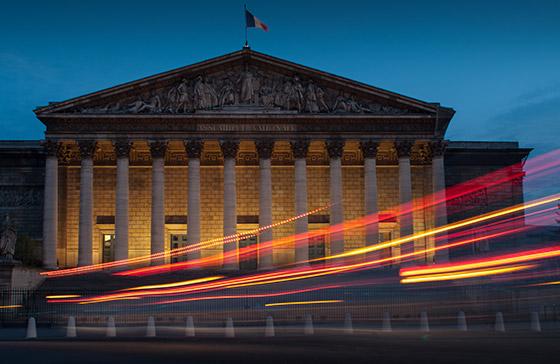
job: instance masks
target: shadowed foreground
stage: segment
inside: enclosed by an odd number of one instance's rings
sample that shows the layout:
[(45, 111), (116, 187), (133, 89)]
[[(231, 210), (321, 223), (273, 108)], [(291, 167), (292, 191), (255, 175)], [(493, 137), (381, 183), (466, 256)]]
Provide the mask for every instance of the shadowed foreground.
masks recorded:
[(223, 339), (219, 338), (159, 339), (65, 340), (24, 341), (0, 341), (0, 351), (5, 362), (29, 363), (123, 363), (265, 363), (294, 363), (305, 362), (328, 363), (400, 363), (404, 362), (425, 363), (528, 363), (556, 363), (560, 350), (560, 333), (537, 334), (525, 333), (515, 333), (501, 334), (436, 332), (423, 335), (417, 333), (379, 333), (371, 335), (256, 338)]

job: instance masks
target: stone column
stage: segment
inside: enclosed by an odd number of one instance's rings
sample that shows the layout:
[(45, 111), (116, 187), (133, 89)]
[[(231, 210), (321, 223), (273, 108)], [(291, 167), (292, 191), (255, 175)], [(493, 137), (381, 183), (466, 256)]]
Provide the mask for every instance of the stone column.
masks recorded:
[[(404, 140), (395, 143), (398, 157), (399, 173), (399, 202), (400, 206), (399, 215), (400, 237), (412, 235), (414, 231), (413, 226), (413, 215), (411, 211), (412, 207), (412, 186), (411, 171), (410, 156), (413, 143), (412, 141)], [(409, 242), (401, 245), (401, 254), (405, 254), (414, 252), (414, 242)]]
[[(290, 143), (295, 161), (294, 163), (295, 171), (295, 215), (299, 216), (306, 213), (308, 211), (307, 196), (307, 181), (306, 160), (309, 144), (309, 140), (305, 139), (299, 139)], [(308, 216), (298, 218), (295, 222), (295, 235), (305, 235), (296, 241), (295, 259), (297, 263), (307, 265), (309, 258), (308, 238), (305, 236), (308, 231)]]
[(80, 179), (80, 195), (79, 218), (78, 257), (78, 266), (92, 265), (93, 261), (92, 241), (93, 235), (93, 157), (96, 147), (96, 142), (92, 140), (83, 140), (78, 142), (81, 160)]
[[(333, 226), (337, 225), (341, 228), (340, 224), (344, 223), (343, 222), (342, 183), (342, 169), (341, 160), (343, 152), (344, 140), (340, 139), (332, 139), (325, 142), (330, 160), (330, 225)], [(330, 241), (331, 255), (339, 254), (344, 252), (344, 231), (340, 230), (339, 232), (334, 232), (330, 234)]]
[[(237, 233), (236, 190), (236, 176), (235, 172), (236, 158), (239, 147), (239, 142), (235, 140), (225, 140), (221, 142), (221, 147), (224, 159), (224, 213), (223, 222), (224, 236), (231, 236)], [(228, 258), (224, 258), (223, 264), (223, 268), (227, 270), (238, 270), (239, 266), (238, 253), (233, 256)], [(224, 241), (223, 248), (224, 255), (231, 252), (237, 252), (237, 239), (228, 241)]]
[[(160, 253), (165, 252), (165, 216), (164, 201), (165, 185), (164, 162), (167, 149), (167, 142), (159, 140), (150, 142), (150, 149), (152, 160), (152, 184), (151, 229), (151, 254)], [(161, 259), (153, 259), (152, 264), (160, 264), (164, 261)]]
[[(440, 140), (432, 143), (432, 182), (434, 195), (437, 200), (446, 200), (446, 195), (445, 190), (446, 186), (445, 181), (444, 158), (444, 153), (446, 145), (446, 142)], [(435, 205), (433, 210), (434, 214), (434, 223), (435, 227), (443, 226), (447, 225), (447, 201)], [(449, 254), (447, 249), (436, 251), (435, 258), (435, 263), (444, 263), (449, 261)], [(443, 232), (436, 236), (437, 241), (436, 246), (447, 245), (447, 233)]]
[(43, 267), (46, 269), (57, 269), (57, 258), (56, 254), (58, 222), (58, 155), (59, 145), (57, 141), (47, 140), (44, 145), (46, 155), (45, 170), (44, 202), (43, 225)]
[[(373, 140), (361, 141), (360, 146), (364, 159), (364, 213), (368, 216), (369, 222), (365, 227), (365, 245), (367, 246), (376, 245), (379, 241), (379, 229), (378, 208), (377, 186), (376, 163), (378, 148), (378, 142)], [(382, 256), (380, 251), (375, 251), (367, 254), (367, 260), (374, 260)]]
[[(264, 139), (256, 142), (256, 146), (259, 158), (260, 171), (259, 198), (259, 227), (262, 228), (272, 226), (272, 187), (271, 164), (271, 158), (275, 141), (268, 139)], [(271, 227), (259, 233), (258, 266), (260, 270), (273, 269), (273, 251), (272, 247), (264, 247), (264, 245), (273, 241), (273, 232)]]
[[(185, 144), (188, 160), (188, 193), (187, 216), (187, 243), (191, 246), (200, 243), (201, 238), (200, 195), (200, 159), (203, 148), (203, 142), (198, 139), (185, 140)], [(200, 247), (187, 254), (187, 259), (188, 261), (200, 259), (201, 255)]]
[(116, 155), (116, 179), (115, 234), (115, 239), (114, 256), (115, 260), (121, 260), (128, 259), (129, 214), (129, 155), (131, 147), (131, 143), (125, 139), (119, 139), (114, 142), (114, 146)]

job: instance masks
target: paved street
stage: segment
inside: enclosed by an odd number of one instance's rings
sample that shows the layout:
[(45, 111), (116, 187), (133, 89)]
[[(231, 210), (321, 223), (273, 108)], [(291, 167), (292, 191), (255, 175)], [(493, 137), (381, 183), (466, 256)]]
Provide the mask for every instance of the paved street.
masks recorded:
[(322, 363), (401, 363), (405, 362), (424, 363), (542, 363), (556, 363), (560, 354), (560, 333), (512, 333), (502, 334), (473, 332), (463, 333), (442, 331), (425, 334), (416, 332), (384, 333), (379, 332), (346, 336), (339, 335), (297, 336), (266, 338), (246, 337), (230, 339), (211, 337), (183, 339), (172, 338), (140, 339), (79, 339), (75, 340), (49, 339), (34, 341), (0, 341), (0, 350), (4, 362), (31, 363), (136, 363), (291, 363), (309, 362)]

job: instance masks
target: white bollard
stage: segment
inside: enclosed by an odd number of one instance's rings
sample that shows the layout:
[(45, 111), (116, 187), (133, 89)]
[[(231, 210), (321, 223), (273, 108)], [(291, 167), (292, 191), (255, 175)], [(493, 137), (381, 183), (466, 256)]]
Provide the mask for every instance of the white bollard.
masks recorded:
[(73, 316), (69, 316), (68, 319), (66, 335), (67, 338), (73, 338), (77, 337), (76, 322), (75, 317)]
[(382, 331), (386, 332), (390, 332), (392, 331), (391, 318), (390, 313), (388, 312), (384, 312), (382, 324)]
[(275, 330), (272, 316), (268, 316), (266, 319), (265, 336), (266, 337), (274, 337), (275, 335)]
[(192, 316), (188, 316), (187, 319), (185, 332), (185, 336), (190, 337), (194, 337), (195, 335), (195, 329), (194, 322)]
[(307, 335), (314, 335), (314, 330), (312, 317), (310, 314), (306, 314), (305, 319), (304, 330), (304, 334)]
[(155, 321), (153, 316), (149, 316), (151, 317), (148, 317), (146, 332), (146, 337), (156, 337), (156, 332)]
[(107, 321), (106, 336), (107, 337), (116, 337), (116, 328), (115, 321), (113, 316), (109, 316)]
[(37, 337), (37, 335), (36, 322), (34, 317), (30, 317), (28, 320), (28, 322), (26, 334), (26, 339), (36, 339)]
[(537, 332), (541, 332), (541, 328), (539, 314), (537, 311), (533, 311), (532, 313), (531, 311), (531, 331)]
[(505, 332), (505, 328), (503, 316), (502, 312), (497, 312), (496, 314), (495, 327), (495, 331), (498, 332)]
[(467, 323), (466, 320), (466, 316), (463, 310), (458, 312), (457, 321), (457, 329), (460, 331), (468, 331)]
[(235, 336), (235, 331), (232, 318), (228, 318), (226, 322), (225, 331), (225, 337), (230, 338), (234, 338)]
[(426, 311), (422, 311), (420, 317), (420, 328), (422, 332), (429, 332), (430, 330), (429, 325), (427, 312)]
[(351, 314), (350, 313), (346, 313), (344, 323), (344, 333), (347, 334), (352, 335), (354, 332), (353, 327)]

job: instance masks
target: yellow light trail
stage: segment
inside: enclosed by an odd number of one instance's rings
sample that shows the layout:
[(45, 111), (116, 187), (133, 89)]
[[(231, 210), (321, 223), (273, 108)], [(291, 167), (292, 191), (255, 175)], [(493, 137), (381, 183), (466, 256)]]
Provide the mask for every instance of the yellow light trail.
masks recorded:
[(533, 253), (531, 252), (523, 252), (513, 255), (501, 258), (484, 260), (470, 263), (452, 265), (448, 265), (440, 267), (416, 269), (412, 268), (409, 270), (402, 270), (400, 274), (402, 276), (413, 276), (431, 274), (444, 273), (464, 270), (486, 268), (496, 266), (520, 263), (532, 260), (536, 260), (556, 257), (560, 256), (560, 249), (552, 250), (546, 249), (549, 251), (541, 251)]
[(274, 303), (270, 303), (263, 305), (266, 307), (284, 306), (291, 305), (303, 305), (318, 304), (339, 303), (344, 302), (344, 300), (319, 300), (315, 301), (300, 301), (286, 302)]
[(479, 277), (509, 273), (533, 268), (539, 265), (534, 265), (534, 264), (532, 265), (528, 265), (512, 266), (500, 268), (488, 269), (481, 269), (441, 274), (436, 274), (415, 276), (401, 279), (401, 283), (405, 284), (414, 283), (418, 283), (438, 281), (442, 281), (463, 279)]
[[(167, 288), (177, 287), (207, 282), (216, 280), (224, 278), (224, 276), (212, 276), (190, 280), (163, 284), (139, 286), (121, 290), (123, 291), (146, 290), (152, 289)], [(63, 298), (62, 296), (57, 298)]]
[(535, 200), (529, 203), (521, 204), (512, 207), (506, 208), (482, 215), (446, 225), (440, 227), (427, 230), (404, 237), (387, 241), (383, 243), (356, 249), (346, 252), (315, 259), (311, 261), (329, 260), (354, 256), (396, 246), (413, 241), (417, 239), (435, 235), (439, 233), (445, 232), (492, 219), (520, 211), (531, 208), (558, 201), (560, 201), (560, 194), (556, 194), (544, 199)]
[(44, 297), (47, 299), (56, 299), (73, 298), (77, 298), (82, 296), (75, 294), (69, 294), (67, 295), (51, 295)]
[(0, 309), (7, 309), (20, 308), (24, 306), (20, 305), (6, 305), (4, 306), (0, 306)]

